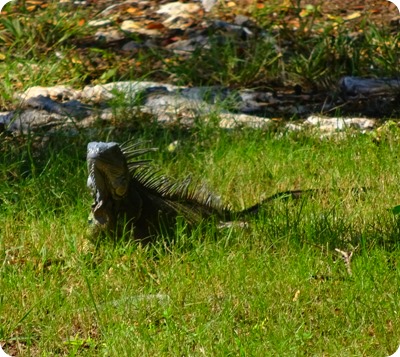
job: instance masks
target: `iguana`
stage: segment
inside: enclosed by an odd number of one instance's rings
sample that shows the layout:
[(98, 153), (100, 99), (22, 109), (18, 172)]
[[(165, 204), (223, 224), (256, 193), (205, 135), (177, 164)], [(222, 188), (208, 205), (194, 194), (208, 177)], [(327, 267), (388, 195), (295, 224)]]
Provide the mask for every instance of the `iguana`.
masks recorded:
[(236, 220), (240, 221), (248, 215), (256, 214), (261, 206), (267, 202), (280, 197), (290, 197), (297, 198), (305, 192), (310, 192), (315, 190), (299, 190), (280, 192), (247, 209), (237, 212), (233, 211), (230, 206), (223, 203), (220, 198), (212, 193), (204, 185), (193, 185), (189, 178), (180, 183), (172, 180), (164, 176), (151, 165), (148, 160), (137, 160), (140, 156), (157, 149), (151, 148), (139, 148), (140, 144), (130, 144), (120, 145), (115, 142), (89, 142), (87, 149), (88, 181), (87, 185), (91, 190), (94, 201), (91, 208), (91, 217), (89, 221), (94, 235), (103, 232), (120, 235), (124, 231), (133, 231), (134, 238), (140, 240), (149, 240), (158, 235), (163, 229), (168, 230), (174, 229), (178, 217), (182, 217), (188, 226), (195, 226), (205, 219), (213, 217), (221, 223)]

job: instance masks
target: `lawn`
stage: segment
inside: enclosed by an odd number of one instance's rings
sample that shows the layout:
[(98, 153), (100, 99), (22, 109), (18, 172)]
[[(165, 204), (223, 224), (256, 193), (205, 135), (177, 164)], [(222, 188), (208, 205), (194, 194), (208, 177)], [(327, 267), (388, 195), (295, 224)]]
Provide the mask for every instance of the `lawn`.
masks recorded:
[[(144, 247), (132, 241), (106, 241), (96, 246), (89, 240), (86, 227), (91, 198), (85, 187), (85, 138), (76, 138), (68, 143), (57, 140), (38, 156), (30, 158), (29, 144), (3, 143), (1, 198), (2, 239), (1, 244), (1, 339), (10, 353), (26, 355), (150, 355), (284, 355), (387, 356), (396, 349), (399, 333), (399, 250), (398, 245), (399, 223), (390, 209), (399, 203), (397, 162), (400, 150), (396, 144), (400, 131), (387, 131), (377, 143), (374, 135), (352, 133), (323, 139), (314, 133), (270, 133), (255, 131), (214, 132), (207, 140), (199, 140), (203, 129), (196, 133), (135, 133), (134, 140), (152, 139), (161, 149), (150, 157), (170, 175), (177, 177), (190, 173), (195, 177), (201, 177), (237, 209), (253, 204), (262, 197), (283, 189), (306, 188), (330, 189), (311, 198), (273, 202), (251, 219), (248, 229), (230, 228), (219, 232), (212, 223), (206, 229), (187, 233), (183, 227), (178, 228), (175, 236), (162, 238), (153, 245)], [(353, 254), (350, 265), (351, 275), (336, 248)], [(177, 139), (180, 144), (174, 152), (168, 151), (168, 143)], [(367, 187), (366, 192), (354, 193), (351, 188)]]
[[(400, 204), (399, 185), (400, 129), (395, 121), (387, 121), (379, 130), (363, 133), (350, 129), (324, 136), (318, 130), (286, 131), (278, 126), (269, 130), (239, 129), (227, 130), (219, 128), (217, 114), (215, 120), (189, 128), (164, 128), (154, 123), (115, 123), (115, 128), (97, 128), (74, 135), (58, 132), (44, 138), (34, 133), (24, 136), (0, 132), (0, 345), (13, 356), (390, 356), (400, 344), (400, 248), (399, 244), (400, 222), (392, 208)], [(118, 57), (114, 49), (82, 50), (75, 42), (89, 31), (79, 20), (83, 16), (79, 10), (68, 17), (50, 1), (48, 6), (35, 10), (38, 17), (28, 20), (31, 10), (18, 11), (10, 7), (6, 18), (0, 19), (0, 46), (8, 52), (0, 61), (4, 86), (1, 101), (2, 109), (15, 106), (14, 92), (35, 85), (103, 83), (112, 80), (145, 79), (172, 81), (178, 77), (181, 84), (214, 84), (238, 87), (245, 78), (247, 86), (283, 85), (295, 81), (321, 89), (341, 75), (381, 75), (392, 76), (398, 74), (398, 33), (367, 19), (357, 24), (358, 31), (366, 33), (354, 40), (351, 26), (336, 27), (314, 8), (312, 13), (300, 17), (301, 4), (293, 4), (272, 22), (263, 21), (274, 8), (261, 6), (251, 9), (253, 18), (281, 42), (284, 54), (266, 62), (259, 57), (265, 43), (254, 52), (255, 42), (241, 52), (228, 43), (214, 67), (194, 67), (195, 60), (208, 64), (216, 55), (216, 46), (185, 61), (175, 56), (160, 64), (164, 52), (149, 53), (146, 64), (158, 69), (141, 68), (135, 73), (123, 70), (132, 58)], [(276, 200), (267, 204), (256, 216), (249, 217), (247, 228), (232, 227), (217, 229), (215, 222), (205, 222), (203, 226), (189, 232), (181, 221), (173, 235), (160, 237), (154, 244), (144, 246), (135, 241), (109, 238), (95, 244), (90, 238), (87, 222), (91, 204), (90, 194), (86, 187), (86, 145), (90, 140), (123, 142), (128, 139), (160, 149), (146, 155), (164, 173), (179, 180), (189, 175), (204, 182), (236, 210), (241, 210), (277, 192), (298, 189), (318, 189), (315, 195), (297, 200)], [(284, 23), (285, 14), (307, 23), (294, 47), (286, 46), (295, 31), (286, 27), (278, 31), (275, 25)], [(328, 59), (321, 55), (328, 46), (333, 54), (330, 72), (322, 71)], [(112, 77), (102, 76), (118, 59), (120, 66)], [(96, 70), (84, 65), (98, 56), (103, 61)], [(358, 56), (341, 57), (350, 46)], [(241, 56), (251, 51), (255, 56), (246, 63)], [(64, 58), (52, 51), (44, 55), (43, 48), (58, 49)], [(20, 24), (27, 24), (38, 31), (22, 31)], [(345, 254), (352, 255), (347, 264), (343, 258)], [(324, 20), (327, 31), (321, 31)], [(262, 70), (252, 72), (257, 65)]]

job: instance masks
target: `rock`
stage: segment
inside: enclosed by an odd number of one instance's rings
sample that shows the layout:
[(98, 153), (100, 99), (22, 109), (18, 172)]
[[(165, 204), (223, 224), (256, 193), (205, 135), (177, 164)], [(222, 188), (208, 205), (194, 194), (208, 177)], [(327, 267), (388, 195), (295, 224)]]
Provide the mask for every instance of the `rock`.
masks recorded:
[(201, 0), (202, 5), (205, 11), (207, 12), (211, 11), (211, 10), (214, 6), (216, 4), (216, 0)]
[(142, 45), (134, 41), (129, 41), (129, 42), (123, 45), (122, 50), (123, 51), (131, 52), (143, 47)]
[(298, 124), (289, 123), (285, 125), (286, 130), (289, 131), (301, 131), (303, 128), (303, 126)]
[(219, 127), (226, 129), (233, 129), (239, 127), (246, 127), (256, 129), (260, 129), (265, 128), (274, 123), (272, 120), (268, 118), (259, 117), (250, 115), (241, 114), (222, 113), (218, 115), (220, 118)]
[(148, 29), (144, 27), (142, 22), (138, 22), (130, 20), (127, 20), (122, 22), (121, 26), (121, 30), (130, 33), (136, 33), (148, 36), (157, 36), (161, 35), (161, 33), (159, 29)]
[(93, 86), (85, 86), (82, 92), (82, 98), (87, 101), (93, 103), (98, 103), (104, 101), (111, 100), (114, 96), (114, 94), (110, 92), (110, 90), (106, 88), (102, 85), (97, 85)]
[(82, 98), (88, 101), (93, 102), (100, 102), (112, 99), (115, 96), (112, 92), (116, 91), (125, 94), (125, 98), (128, 100), (136, 99), (135, 98), (137, 94), (147, 90), (156, 90), (161, 89), (172, 92), (180, 88), (180, 87), (172, 85), (155, 82), (145, 81), (123, 81), (119, 82), (114, 82), (103, 85), (90, 86), (86, 86), (81, 93)]
[(54, 127), (66, 122), (72, 122), (71, 119), (63, 115), (48, 112), (44, 110), (28, 109), (21, 112), (13, 112), (12, 117), (7, 128), (7, 130), (18, 133), (25, 133), (40, 131), (47, 131)]
[[(123, 81), (93, 86), (87, 86), (82, 90), (75, 90), (66, 86), (46, 87), (33, 87), (15, 96), (22, 101), (18, 110), (0, 113), (0, 132), (6, 130), (17, 132), (42, 131), (50, 134), (56, 130), (72, 128), (88, 128), (99, 122), (111, 122), (110, 124), (123, 117), (126, 105), (107, 107), (107, 102), (116, 96), (126, 103), (130, 103), (138, 111), (149, 115), (161, 125), (192, 127), (198, 119), (207, 121), (211, 117), (219, 116), (220, 120), (219, 124), (221, 128), (230, 129), (238, 127), (249, 127), (254, 129), (267, 128), (276, 122), (268, 117), (284, 110), (280, 107), (300, 108), (299, 99), (309, 101), (311, 97), (306, 95), (282, 94), (244, 90), (235, 91), (225, 87), (213, 86), (186, 87), (150, 81)], [(354, 128), (362, 132), (371, 130), (377, 126), (377, 120), (365, 118), (332, 118), (311, 115), (301, 125), (299, 122), (286, 124), (282, 121), (284, 128), (289, 131), (300, 130), (309, 127), (317, 128), (325, 137), (348, 128)], [(100, 104), (93, 107), (93, 103)]]
[(153, 92), (147, 95), (143, 104), (142, 110), (157, 117), (157, 121), (163, 123), (178, 123), (187, 126), (192, 126), (195, 119), (200, 116), (211, 113), (214, 108), (206, 103), (205, 102), (186, 98), (176, 93), (166, 91), (161, 89)]
[(178, 91), (179, 95), (192, 100), (200, 102), (198, 103), (205, 102), (211, 104), (222, 104), (223, 107), (224, 105), (229, 103), (227, 102), (234, 101), (236, 105), (236, 103), (242, 99), (236, 95), (238, 94), (229, 89), (221, 86), (200, 86), (198, 87), (189, 87), (183, 88)]
[(171, 17), (184, 16), (188, 16), (191, 14), (198, 12), (200, 9), (199, 5), (192, 3), (184, 3), (177, 1), (179, 2), (171, 2), (160, 6), (159, 10), (156, 11), (156, 13), (170, 16)]
[(33, 109), (43, 110), (49, 113), (53, 113), (72, 117), (77, 118), (82, 118), (90, 115), (90, 109), (86, 106), (76, 100), (69, 101), (64, 103), (59, 103), (47, 97), (40, 95), (36, 97), (31, 97), (23, 102), (23, 105), (29, 107)]
[(121, 40), (125, 38), (125, 35), (118, 30), (114, 29), (106, 30), (103, 29), (96, 32), (94, 36), (97, 41), (103, 41), (107, 43), (108, 43)]
[(87, 6), (88, 4), (88, 2), (86, 1), (82, 1), (74, 0), (76, 1), (70, 0), (61, 0), (59, 1), (60, 5), (64, 5), (64, 6), (68, 5), (83, 6)]
[(178, 54), (185, 54), (194, 52), (195, 50), (199, 48), (203, 48), (207, 49), (210, 48), (209, 40), (210, 39), (204, 36), (200, 35), (186, 40), (180, 40), (172, 43), (166, 46), (166, 48)]
[(192, 3), (172, 2), (173, 3), (168, 3), (160, 6), (159, 10), (156, 11), (156, 13), (169, 16), (163, 23), (167, 28), (169, 23), (173, 23), (177, 18), (189, 18), (200, 10), (200, 6), (196, 4)]
[(244, 38), (254, 35), (252, 31), (246, 27), (239, 25), (233, 24), (225, 21), (219, 20), (214, 20), (211, 22), (211, 26), (216, 29), (221, 29), (228, 32), (233, 33)]
[(344, 95), (349, 96), (357, 96), (361, 95), (366, 96), (375, 96), (392, 95), (398, 93), (400, 89), (400, 79), (396, 78), (383, 78), (377, 79), (371, 78), (349, 77), (343, 77), (339, 82), (340, 89)]
[(97, 20), (92, 20), (88, 22), (88, 25), (92, 27), (105, 27), (112, 24), (112, 21), (108, 19), (99, 19)]
[(321, 131), (330, 132), (337, 131), (341, 131), (351, 127), (358, 129), (362, 131), (372, 130), (376, 125), (376, 121), (372, 119), (362, 118), (326, 118), (315, 116), (309, 116), (303, 124), (318, 127)]
[(28, 88), (25, 92), (14, 95), (18, 99), (25, 101), (30, 100), (28, 99), (41, 96), (46, 97), (57, 100), (72, 100), (72, 99), (76, 100), (80, 98), (81, 91), (72, 89), (71, 87), (64, 86), (44, 87), (37, 86)]
[(248, 17), (244, 15), (239, 14), (237, 15), (236, 16), (234, 22), (235, 24), (240, 26), (244, 26), (244, 24), (249, 21), (250, 21), (249, 17)]
[(99, 16), (104, 16), (102, 17), (108, 16), (113, 13), (116, 12), (121, 11), (121, 10), (130, 6), (136, 6), (141, 5), (138, 7), (142, 7), (145, 6), (149, 4), (149, 1), (144, 0), (140, 0), (140, 2), (138, 1), (128, 1), (122, 2), (108, 6), (107, 8), (100, 12)]
[(7, 129), (12, 120), (14, 116), (14, 111), (10, 111), (8, 112), (0, 112), (0, 132), (2, 132), (6, 129)]

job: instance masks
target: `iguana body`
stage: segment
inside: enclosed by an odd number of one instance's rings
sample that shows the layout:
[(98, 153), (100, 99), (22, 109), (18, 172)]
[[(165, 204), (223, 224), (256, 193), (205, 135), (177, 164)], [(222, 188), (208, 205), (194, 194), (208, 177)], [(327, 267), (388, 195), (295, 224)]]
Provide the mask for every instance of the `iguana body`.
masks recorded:
[(219, 198), (211, 193), (203, 186), (192, 188), (190, 180), (179, 183), (173, 182), (154, 169), (147, 160), (137, 160), (137, 157), (156, 149), (138, 149), (137, 145), (121, 146), (117, 143), (92, 142), (88, 144), (87, 161), (89, 174), (88, 179), (88, 186), (91, 190), (94, 200), (92, 207), (92, 218), (90, 222), (94, 233), (105, 232), (116, 234), (121, 234), (125, 231), (132, 231), (135, 238), (141, 240), (147, 240), (157, 235), (162, 231), (174, 229), (178, 217), (182, 217), (189, 226), (195, 226), (206, 218), (213, 217), (221, 223), (239, 219), (249, 214), (255, 214), (262, 205), (279, 197), (291, 197), (296, 198), (306, 191), (290, 191), (278, 193), (247, 209), (239, 212), (233, 212), (228, 205), (224, 205)]
[(194, 190), (190, 188), (190, 180), (180, 183), (173, 182), (160, 174), (146, 161), (137, 161), (135, 158), (155, 149), (137, 149), (135, 145), (128, 147), (122, 147), (116, 143), (92, 142), (88, 144), (87, 159), (89, 175), (88, 180), (88, 187), (92, 190), (93, 199), (91, 224), (95, 233), (99, 231), (112, 232), (119, 234), (121, 229), (133, 230), (135, 239), (145, 239), (157, 235), (163, 229), (174, 228), (178, 216), (182, 217), (190, 225), (195, 225), (205, 218), (213, 216), (226, 221), (230, 215), (230, 210), (222, 204), (218, 197), (210, 193), (203, 187)]

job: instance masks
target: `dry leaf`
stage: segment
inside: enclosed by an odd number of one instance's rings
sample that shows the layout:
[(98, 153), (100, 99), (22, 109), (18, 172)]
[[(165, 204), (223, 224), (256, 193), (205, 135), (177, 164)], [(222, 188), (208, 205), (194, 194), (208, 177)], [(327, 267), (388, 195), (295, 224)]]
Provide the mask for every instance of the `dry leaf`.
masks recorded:
[(298, 300), (299, 299), (300, 291), (301, 290), (297, 290), (295, 293), (295, 294), (292, 300), (294, 302)]
[(295, 28), (299, 28), (300, 26), (300, 22), (296, 19), (292, 19), (294, 20), (289, 20), (288, 22), (291, 26)]
[(0, 53), (0, 61), (2, 61), (6, 59), (6, 56), (2, 53)]
[(351, 14), (343, 18), (343, 19), (349, 21), (347, 20), (352, 20), (358, 18), (362, 16), (360, 12), (355, 12)]
[(338, 16), (335, 16), (328, 14), (326, 15), (329, 20), (339, 23), (343, 23), (343, 21), (344, 21), (342, 17)]
[(84, 19), (80, 19), (78, 22), (78, 26), (83, 26), (85, 24), (86, 20)]
[(138, 15), (138, 11), (139, 13), (140, 11), (138, 8), (130, 7), (125, 11), (132, 15)]
[(162, 23), (158, 22), (150, 22), (147, 26), (146, 25), (147, 29), (164, 29), (165, 27)]
[(32, 11), (36, 10), (36, 5), (34, 5), (26, 7), (26, 10), (30, 12), (34, 12)]
[(307, 17), (310, 13), (307, 9), (302, 9), (299, 14), (299, 16), (303, 18), (303, 17)]

